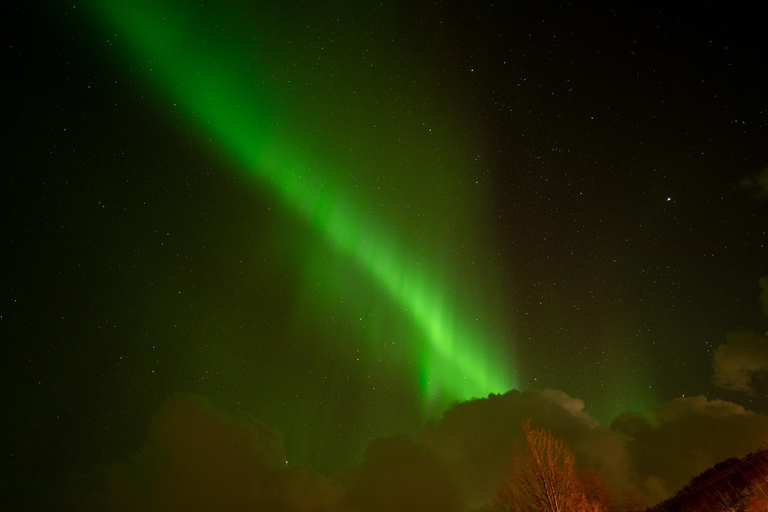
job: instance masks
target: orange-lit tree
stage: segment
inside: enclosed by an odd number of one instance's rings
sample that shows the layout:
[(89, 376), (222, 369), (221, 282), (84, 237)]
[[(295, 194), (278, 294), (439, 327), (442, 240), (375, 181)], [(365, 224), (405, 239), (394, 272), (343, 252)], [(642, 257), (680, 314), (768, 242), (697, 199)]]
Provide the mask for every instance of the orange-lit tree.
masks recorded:
[[(523, 443), (518, 445), (517, 453), (509, 468), (509, 476), (500, 488), (497, 498), (497, 509), (501, 512), (602, 512), (607, 510), (601, 502), (590, 498), (588, 489), (584, 488), (574, 469), (575, 458), (571, 450), (548, 430), (531, 427), (529, 419), (522, 423)], [(594, 477), (590, 481), (590, 485), (594, 484)]]

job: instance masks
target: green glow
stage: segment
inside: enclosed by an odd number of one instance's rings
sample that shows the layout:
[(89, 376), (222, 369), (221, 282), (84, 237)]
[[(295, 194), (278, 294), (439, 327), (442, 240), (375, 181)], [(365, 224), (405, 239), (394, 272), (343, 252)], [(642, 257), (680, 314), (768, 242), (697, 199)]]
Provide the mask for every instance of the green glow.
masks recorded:
[[(638, 414), (648, 416), (659, 402), (655, 385), (659, 380), (647, 365), (648, 357), (642, 349), (643, 345), (639, 345), (636, 349), (641, 351), (641, 355), (631, 359), (627, 358), (617, 359), (609, 374), (608, 378), (611, 383), (612, 392), (609, 396), (614, 402), (612, 408), (607, 408), (595, 417), (607, 425), (618, 415), (627, 411), (631, 411)], [(623, 348), (624, 352), (629, 343), (624, 342)], [(616, 351), (621, 350), (623, 346), (617, 346)]]
[(506, 391), (515, 387), (515, 368), (499, 343), (489, 343), (472, 323), (457, 316), (457, 310), (432, 274), (416, 263), (415, 255), (405, 250), (402, 242), (391, 236), (391, 231), (347, 192), (335, 169), (323, 169), (304, 148), (290, 128), (279, 127), (281, 94), (270, 89), (257, 74), (248, 76), (255, 64), (243, 58), (243, 52), (221, 42), (202, 41), (195, 35), (205, 33), (205, 22), (181, 9), (176, 12), (164, 11), (156, 3), (101, 1), (100, 7), (128, 39), (136, 60), (142, 64), (171, 100), (243, 164), (261, 184), (266, 185), (287, 205), (313, 226), (339, 252), (357, 262), (407, 314), (425, 341), (417, 357), (422, 400), (430, 406)]

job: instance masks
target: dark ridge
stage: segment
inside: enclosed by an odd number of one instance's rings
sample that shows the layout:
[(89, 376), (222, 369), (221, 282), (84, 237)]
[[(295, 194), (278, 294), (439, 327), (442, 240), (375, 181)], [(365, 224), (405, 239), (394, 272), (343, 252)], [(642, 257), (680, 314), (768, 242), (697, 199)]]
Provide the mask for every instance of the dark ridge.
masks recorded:
[(657, 505), (646, 510), (646, 512), (698, 512), (702, 511), (715, 512), (723, 511), (746, 512), (765, 512), (768, 508), (768, 449), (763, 449), (757, 452), (749, 454), (742, 459), (732, 458), (721, 461), (692, 479), (690, 483), (677, 492), (674, 496)]

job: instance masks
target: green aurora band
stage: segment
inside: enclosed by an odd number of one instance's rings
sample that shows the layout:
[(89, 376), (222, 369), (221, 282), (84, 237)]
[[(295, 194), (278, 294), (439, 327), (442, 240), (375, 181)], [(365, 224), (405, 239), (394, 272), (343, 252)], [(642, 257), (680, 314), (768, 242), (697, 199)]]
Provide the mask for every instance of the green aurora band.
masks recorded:
[(104, 0), (98, 3), (110, 26), (118, 27), (125, 46), (175, 104), (202, 129), (230, 152), (260, 184), (268, 186), (286, 205), (317, 230), (331, 246), (357, 263), (400, 306), (425, 340), (417, 355), (421, 398), (426, 409), (444, 406), (451, 401), (502, 393), (516, 387), (516, 368), (507, 350), (483, 338), (475, 323), (458, 318), (456, 305), (450, 303), (441, 287), (389, 233), (387, 229), (347, 194), (336, 173), (309, 164), (307, 155), (294, 150), (290, 129), (278, 129), (276, 106), (280, 92), (269, 90), (269, 86), (245, 78), (254, 61), (235, 57), (239, 52), (225, 41), (204, 41), (196, 36), (205, 33), (205, 20), (196, 19), (185, 10), (164, 10), (159, 3), (138, 1), (128, 2)]

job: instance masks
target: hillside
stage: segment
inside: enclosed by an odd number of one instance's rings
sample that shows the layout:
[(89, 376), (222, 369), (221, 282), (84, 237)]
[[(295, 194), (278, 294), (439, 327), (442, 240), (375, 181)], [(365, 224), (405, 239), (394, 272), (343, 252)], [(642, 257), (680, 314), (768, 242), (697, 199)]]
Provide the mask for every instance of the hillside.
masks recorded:
[(768, 512), (768, 448), (738, 459), (734, 458), (720, 462), (692, 479), (691, 482), (669, 499), (647, 510), (647, 512), (718, 512), (722, 511), (745, 512)]

